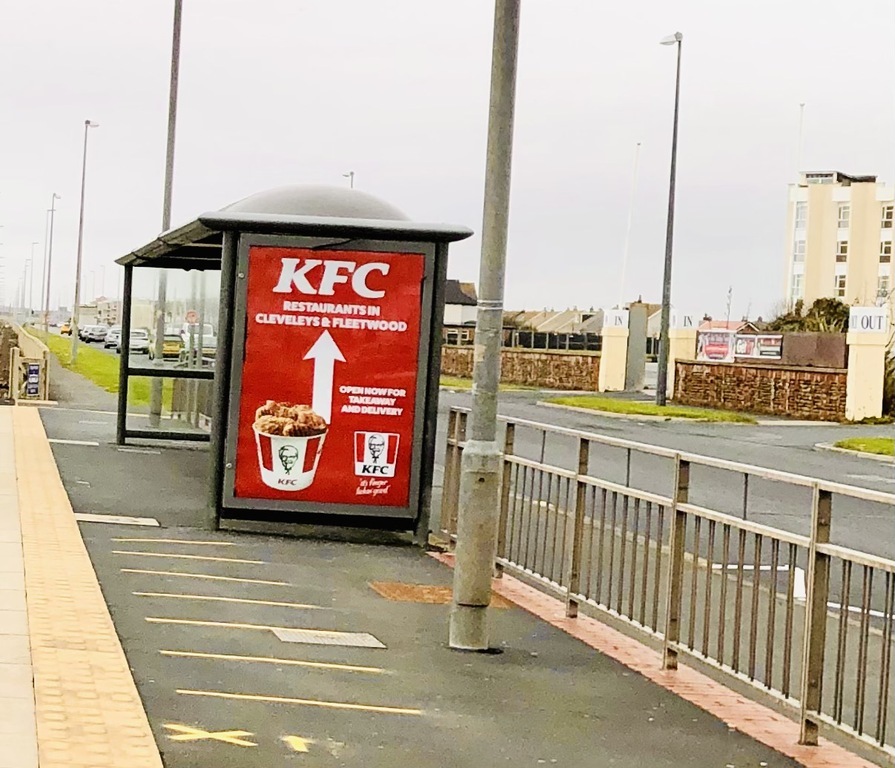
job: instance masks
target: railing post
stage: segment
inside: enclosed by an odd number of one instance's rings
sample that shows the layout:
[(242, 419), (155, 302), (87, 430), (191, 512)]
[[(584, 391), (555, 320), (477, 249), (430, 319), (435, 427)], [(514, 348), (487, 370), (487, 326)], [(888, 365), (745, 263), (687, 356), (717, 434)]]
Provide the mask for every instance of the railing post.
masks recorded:
[(579, 438), (579, 457), (576, 484), (576, 500), (573, 533), (571, 544), (571, 553), (569, 559), (569, 574), (567, 582), (566, 616), (572, 618), (578, 617), (578, 600), (574, 595), (580, 594), (581, 564), (587, 487), (583, 480), (588, 471), (590, 442), (584, 438)]
[[(508, 422), (505, 429), (504, 451), (500, 501), (500, 508), (497, 538), (497, 558), (506, 558), (508, 520), (511, 485), (511, 472), (512, 466), (506, 457), (514, 455), (515, 424)], [(495, 562), (495, 577), (500, 578), (503, 574), (503, 567), (501, 563)]]
[(674, 489), (671, 512), (672, 516), (670, 536), (670, 549), (668, 561), (667, 590), (667, 603), (665, 620), (663, 666), (665, 669), (674, 670), (678, 668), (678, 651), (673, 645), (680, 641), (680, 634), (684, 573), (687, 514), (679, 508), (680, 504), (687, 503), (689, 494), (690, 462), (682, 459), (679, 454), (675, 456)]
[(823, 676), (830, 564), (830, 556), (817, 551), (817, 545), (828, 543), (830, 539), (832, 504), (832, 493), (821, 489), (815, 482), (812, 503), (812, 519), (808, 551), (807, 588), (800, 702), (800, 744), (814, 746), (818, 745), (818, 720), (812, 716), (820, 711)]
[(448, 535), (454, 532), (451, 527), (451, 520), (456, 518), (456, 498), (454, 492), (454, 488), (456, 480), (458, 449), (457, 445), (458, 439), (458, 426), (459, 416), (457, 411), (450, 409), (448, 417), (447, 437), (445, 452), (445, 466), (442, 489), (441, 512), (441, 526), (442, 532)]

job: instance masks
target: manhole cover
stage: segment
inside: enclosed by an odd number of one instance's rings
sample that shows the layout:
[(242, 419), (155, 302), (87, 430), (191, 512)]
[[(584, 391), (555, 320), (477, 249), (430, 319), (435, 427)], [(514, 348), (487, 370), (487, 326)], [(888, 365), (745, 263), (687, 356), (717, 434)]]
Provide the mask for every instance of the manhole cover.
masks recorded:
[(307, 629), (273, 628), (272, 630), (279, 640), (283, 642), (337, 646), (347, 647), (386, 648), (384, 644), (371, 634)]
[[(448, 586), (416, 584), (410, 584), (398, 582), (370, 582), (369, 586), (382, 597), (393, 601), (443, 605), (451, 603), (452, 598), (452, 588)], [(505, 609), (511, 607), (512, 603), (498, 595), (492, 593), (491, 607)]]

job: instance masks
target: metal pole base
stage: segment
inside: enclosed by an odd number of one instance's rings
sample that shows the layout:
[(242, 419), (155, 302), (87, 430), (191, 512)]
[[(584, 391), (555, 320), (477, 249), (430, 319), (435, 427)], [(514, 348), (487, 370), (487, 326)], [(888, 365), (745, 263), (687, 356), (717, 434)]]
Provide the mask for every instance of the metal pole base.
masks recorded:
[(453, 605), (451, 614), (449, 640), (449, 646), (454, 650), (477, 651), (484, 652), (488, 651), (487, 606)]

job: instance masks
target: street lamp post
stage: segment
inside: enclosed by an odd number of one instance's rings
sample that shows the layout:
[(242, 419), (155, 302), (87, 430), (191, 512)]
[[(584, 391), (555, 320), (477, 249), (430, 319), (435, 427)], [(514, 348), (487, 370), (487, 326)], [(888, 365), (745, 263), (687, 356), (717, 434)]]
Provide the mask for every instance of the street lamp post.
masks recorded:
[(22, 301), (23, 319), (24, 323), (30, 315), (30, 293), (27, 293), (27, 288), (33, 281), (33, 259), (28, 257), (25, 262), (23, 277)]
[(671, 306), (671, 292), (673, 237), (678, 129), (681, 62), (682, 33), (677, 32), (659, 42), (663, 45), (677, 45), (677, 60), (670, 174), (664, 267), (660, 335), (656, 395), (656, 404), (662, 406), (666, 405), (670, 314)]
[(502, 450), (497, 441), (497, 408), (509, 211), (519, 28), (521, 0), (496, 0), (495, 4), (482, 237), (476, 331), (477, 351), (473, 374), (473, 398), (468, 438), (462, 460), (452, 607), (450, 617), (449, 646), (454, 649), (485, 652), (489, 647), (487, 617), (491, 594), (491, 582), (497, 547), (497, 531)]
[(352, 170), (342, 174), (344, 177), (349, 179), (349, 183), (350, 189), (354, 189), (354, 184), (355, 172)]
[(53, 239), (54, 229), (55, 207), (55, 201), (62, 198), (54, 192), (51, 199), (51, 208), (47, 211), (49, 218), (47, 245), (47, 254), (45, 274), (45, 292), (43, 306), (43, 330), (46, 335), (48, 332), (51, 280)]
[(32, 308), (33, 290), (34, 268), (35, 267), (34, 258), (34, 247), (40, 243), (37, 241), (32, 241), (31, 246), (31, 258), (30, 256), (31, 269), (28, 293), (28, 313), (30, 318)]
[(86, 175), (87, 145), (89, 128), (98, 127), (97, 123), (85, 119), (82, 161), (82, 174), (80, 194), (80, 203), (78, 233), (75, 280), (74, 302), (72, 312), (71, 335), (72, 344), (71, 355), (71, 362), (74, 363), (77, 359), (79, 339), (78, 334), (78, 328), (80, 297), (80, 284), (82, 256)]

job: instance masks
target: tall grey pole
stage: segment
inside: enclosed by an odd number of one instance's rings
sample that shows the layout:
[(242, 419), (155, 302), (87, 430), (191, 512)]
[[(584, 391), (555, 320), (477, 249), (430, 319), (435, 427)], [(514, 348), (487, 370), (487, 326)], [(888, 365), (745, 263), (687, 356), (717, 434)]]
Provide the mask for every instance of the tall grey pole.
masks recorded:
[(462, 460), (456, 554), (449, 639), (450, 648), (485, 652), (488, 648), (487, 610), (491, 597), (491, 580), (495, 560), (502, 451), (497, 442), (497, 410), (510, 188), (519, 25), (521, 0), (496, 0), (495, 5), (490, 101), (476, 339), (480, 350), (474, 367), (473, 400), (469, 434)]
[(74, 300), (72, 313), (71, 332), (71, 363), (76, 362), (79, 342), (78, 329), (80, 298), (80, 286), (82, 259), (85, 200), (87, 152), (88, 133), (90, 128), (98, 126), (89, 120), (85, 120), (84, 127), (84, 135), (82, 161), (82, 174), (80, 194), (79, 219), (76, 262)]
[(664, 267), (659, 351), (656, 396), (656, 404), (662, 406), (666, 405), (667, 395), (667, 380), (670, 314), (671, 306), (671, 292), (674, 214), (675, 201), (676, 165), (678, 134), (682, 34), (678, 32), (662, 44), (677, 44), (677, 61), (670, 175)]
[[(173, 190), (173, 181), (180, 51), (182, 12), (182, 0), (174, 0), (174, 12), (172, 37), (166, 155), (162, 220), (162, 231), (167, 231), (170, 227)], [(167, 295), (167, 270), (159, 270), (156, 316), (155, 322), (154, 363), (160, 367), (163, 363), (163, 349)], [(154, 377), (151, 384), (149, 421), (151, 426), (159, 427), (162, 408), (162, 378)], [(121, 365), (127, 365), (128, 361), (122, 358)]]
[(34, 257), (34, 247), (40, 243), (37, 241), (32, 241), (31, 248), (31, 255), (30, 260), (31, 264), (31, 268), (28, 292), (28, 314), (30, 319), (33, 300), (33, 292), (34, 270), (35, 266)]
[(62, 198), (54, 192), (51, 199), (51, 209), (49, 209), (49, 221), (46, 270), (46, 279), (44, 303), (44, 316), (43, 327), (44, 335), (48, 333), (49, 316), (50, 308), (50, 300), (52, 265), (53, 237), (54, 231), (55, 201)]

